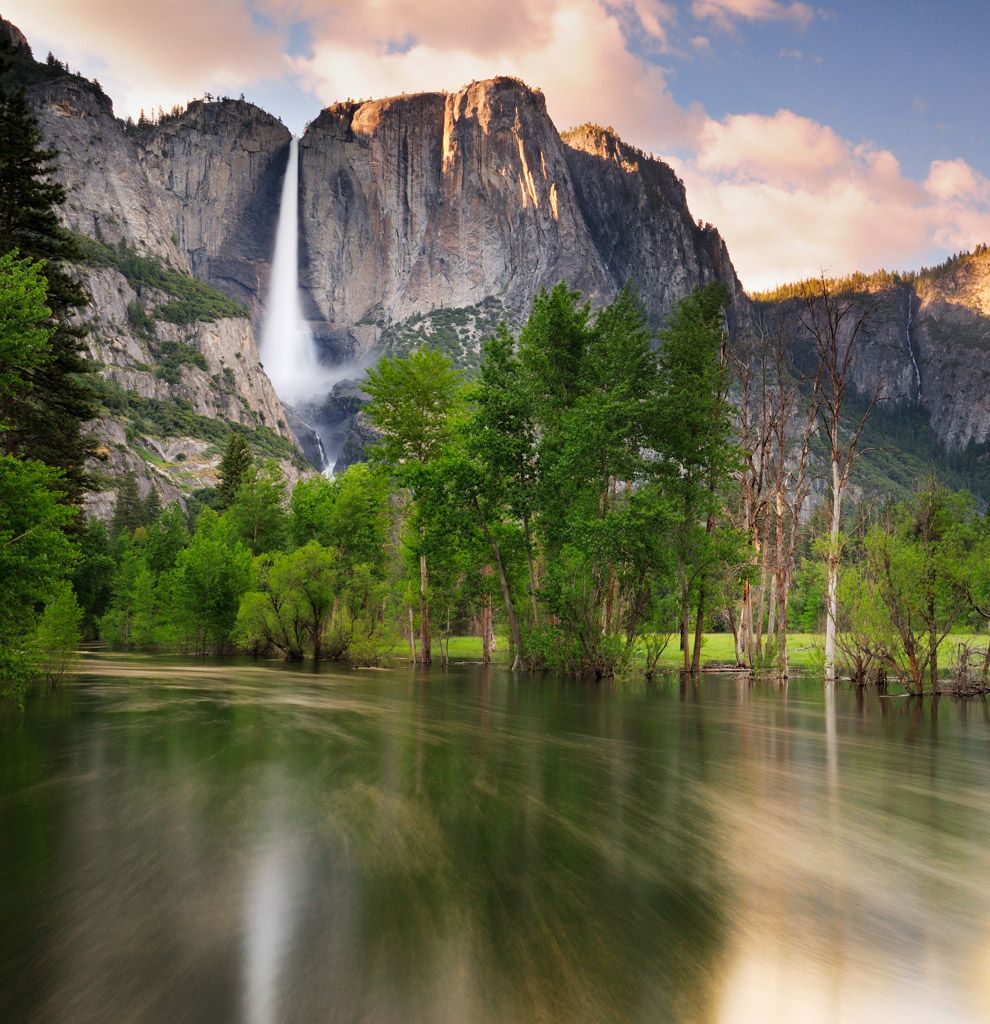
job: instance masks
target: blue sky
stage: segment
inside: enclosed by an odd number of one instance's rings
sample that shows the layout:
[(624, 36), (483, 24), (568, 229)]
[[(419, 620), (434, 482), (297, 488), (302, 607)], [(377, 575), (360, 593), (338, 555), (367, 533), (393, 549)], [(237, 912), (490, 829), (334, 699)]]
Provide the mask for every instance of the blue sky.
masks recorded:
[(746, 286), (760, 287), (806, 274), (918, 266), (990, 238), (990, 143), (985, 108), (988, 81), (983, 50), (990, 39), (990, 4), (928, 0), (806, 3), (794, 0), (501, 0), (244, 0), (172, 0), (126, 6), (114, 0), (3, 0), (2, 13), (24, 29), (40, 57), (49, 49), (103, 83), (121, 114), (185, 101), (208, 92), (247, 96), (299, 131), (327, 102), (348, 97), (364, 98), (425, 89), (455, 89), (468, 81), (500, 73), (514, 73), (544, 90), (558, 128), (589, 119), (614, 126), (630, 141), (671, 161), (686, 182), (692, 212), (720, 227)]

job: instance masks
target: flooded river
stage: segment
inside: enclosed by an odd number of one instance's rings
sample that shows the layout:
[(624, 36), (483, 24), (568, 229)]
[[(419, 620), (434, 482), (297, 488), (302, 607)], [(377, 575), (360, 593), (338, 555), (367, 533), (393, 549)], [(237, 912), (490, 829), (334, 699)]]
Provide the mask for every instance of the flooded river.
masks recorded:
[(169, 1024), (361, 1022), (368, 1024), (636, 1024), (986, 1023), (990, 1013), (990, 705), (825, 692), (817, 680), (794, 681), (786, 688), (722, 676), (608, 688), (460, 666), (449, 671), (288, 671), (276, 667), (199, 665), (101, 656), (52, 694), (34, 693), (23, 713), (0, 707), (0, 1020), (6, 1024)]

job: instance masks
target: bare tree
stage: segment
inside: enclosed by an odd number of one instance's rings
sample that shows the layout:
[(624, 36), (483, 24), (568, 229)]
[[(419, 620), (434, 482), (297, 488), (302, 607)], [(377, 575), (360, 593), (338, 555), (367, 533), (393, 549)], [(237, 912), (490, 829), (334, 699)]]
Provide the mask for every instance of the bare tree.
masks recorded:
[(800, 324), (814, 341), (820, 381), (818, 415), (829, 448), (831, 509), (830, 526), (826, 556), (826, 610), (825, 683), (834, 683), (836, 672), (837, 588), (838, 572), (842, 554), (841, 523), (842, 501), (856, 457), (863, 430), (877, 403), (879, 395), (875, 393), (853, 426), (847, 429), (842, 414), (851, 388), (850, 369), (870, 311), (861, 297), (836, 292), (823, 275), (803, 288)]

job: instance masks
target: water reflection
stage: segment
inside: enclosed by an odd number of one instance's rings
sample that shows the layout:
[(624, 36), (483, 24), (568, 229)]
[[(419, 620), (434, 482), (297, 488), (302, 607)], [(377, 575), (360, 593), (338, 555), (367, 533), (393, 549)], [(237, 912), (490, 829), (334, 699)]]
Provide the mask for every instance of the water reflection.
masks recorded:
[(793, 681), (786, 687), (727, 677), (612, 689), (478, 672), (297, 674), (265, 669), (179, 669), (156, 662), (98, 661), (84, 678), (3, 721), (0, 773), (0, 912), (17, 927), (0, 929), (0, 1020), (7, 1022), (281, 1021), (454, 1022), (673, 1022), (677, 1024), (905, 1020), (976, 1022), (990, 1017), (990, 901), (984, 881), (990, 862), (990, 722), (985, 704), (923, 703)]

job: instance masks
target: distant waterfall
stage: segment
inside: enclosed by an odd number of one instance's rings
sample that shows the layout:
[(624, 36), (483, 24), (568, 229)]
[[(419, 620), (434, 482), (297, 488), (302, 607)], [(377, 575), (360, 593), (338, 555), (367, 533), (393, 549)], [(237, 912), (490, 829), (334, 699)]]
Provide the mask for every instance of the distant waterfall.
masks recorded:
[(293, 137), (290, 144), (289, 155), (282, 188), (272, 270), (262, 332), (261, 353), (263, 363), (279, 397), (291, 405), (296, 406), (325, 395), (328, 389), (328, 374), (321, 365), (310, 328), (304, 317), (298, 283), (299, 238), (298, 233), (298, 194), (299, 172), (298, 139)]
[(922, 387), (920, 369), (914, 351), (911, 334), (911, 330), (913, 322), (913, 293), (909, 288), (908, 295), (906, 333), (906, 343), (909, 355), (913, 365), (916, 388), (916, 400), (920, 402), (922, 395)]

